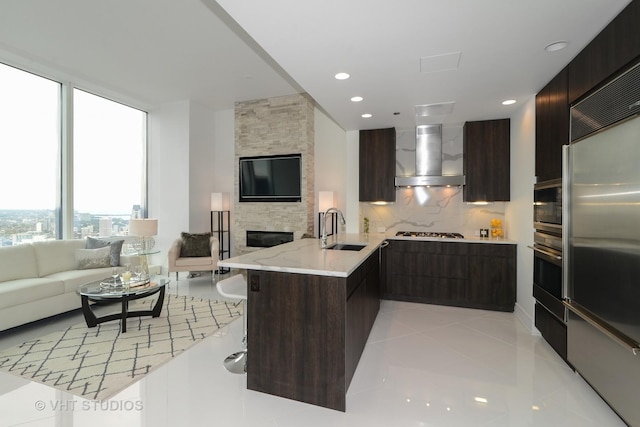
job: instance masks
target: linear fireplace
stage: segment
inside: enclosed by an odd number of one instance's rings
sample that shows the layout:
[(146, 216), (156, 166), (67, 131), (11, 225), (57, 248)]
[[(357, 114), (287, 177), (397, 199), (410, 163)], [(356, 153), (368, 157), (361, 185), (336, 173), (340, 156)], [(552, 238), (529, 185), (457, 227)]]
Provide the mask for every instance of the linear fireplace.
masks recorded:
[(259, 231), (255, 230), (246, 230), (246, 247), (270, 247), (293, 241), (294, 239), (294, 232)]

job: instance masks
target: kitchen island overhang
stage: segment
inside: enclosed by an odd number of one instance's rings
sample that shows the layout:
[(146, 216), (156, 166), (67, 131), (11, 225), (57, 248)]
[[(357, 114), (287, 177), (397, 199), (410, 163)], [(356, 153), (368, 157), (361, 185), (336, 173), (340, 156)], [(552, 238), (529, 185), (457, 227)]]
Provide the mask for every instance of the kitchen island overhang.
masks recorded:
[(338, 277), (347, 277), (363, 262), (373, 253), (377, 250), (386, 238), (383, 234), (347, 234), (336, 236), (330, 236), (328, 240), (328, 248), (336, 243), (363, 244), (367, 245), (360, 251), (345, 251), (320, 248), (320, 239), (302, 239), (222, 260), (218, 262), (219, 267), (251, 270), (272, 271), (301, 274)]
[(346, 394), (379, 309), (380, 299), (380, 267), (378, 250), (385, 237), (347, 234), (329, 240), (329, 244), (341, 242), (367, 244), (360, 251), (321, 249), (319, 239), (304, 239), (221, 261), (220, 267), (247, 269), (248, 297), (247, 311), (248, 333), (247, 388), (253, 390), (342, 411), (346, 411)]

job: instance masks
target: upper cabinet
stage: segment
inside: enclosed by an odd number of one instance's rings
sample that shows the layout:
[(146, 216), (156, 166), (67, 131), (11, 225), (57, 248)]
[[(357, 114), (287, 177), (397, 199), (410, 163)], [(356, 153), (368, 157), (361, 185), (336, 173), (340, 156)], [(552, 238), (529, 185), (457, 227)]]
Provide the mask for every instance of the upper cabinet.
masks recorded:
[(637, 29), (637, 24), (640, 20), (640, 0), (633, 1), (601, 32), (557, 75), (536, 95), (536, 147), (535, 170), (537, 183), (562, 177), (562, 145), (569, 144), (570, 106), (635, 60), (640, 56), (640, 33)]
[(640, 21), (640, 1), (633, 1), (572, 60), (568, 67), (569, 95), (569, 103), (573, 103), (592, 89), (640, 55), (640, 32), (637, 25)]
[(395, 128), (386, 128), (388, 129), (361, 130), (359, 136), (359, 201), (364, 202), (396, 202), (396, 191), (394, 182), (396, 166), (396, 135)]
[(535, 170), (537, 182), (541, 182), (562, 177), (562, 146), (569, 143), (569, 117), (567, 67), (565, 68), (536, 95), (536, 127)]
[(463, 201), (468, 202), (491, 201), (510, 201), (510, 119), (500, 119), (483, 121), (466, 122), (464, 126), (464, 150), (463, 165), (466, 183), (463, 190)]

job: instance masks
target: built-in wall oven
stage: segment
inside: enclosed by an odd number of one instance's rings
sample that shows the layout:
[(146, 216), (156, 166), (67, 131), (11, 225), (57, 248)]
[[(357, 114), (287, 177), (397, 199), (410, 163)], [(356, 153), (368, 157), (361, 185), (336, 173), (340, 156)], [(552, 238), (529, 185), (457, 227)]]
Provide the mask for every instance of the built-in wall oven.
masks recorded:
[(562, 204), (562, 179), (558, 179), (539, 183), (534, 186), (534, 226), (533, 265), (533, 295), (536, 300), (535, 311), (535, 325), (547, 341), (562, 357), (566, 359), (566, 311), (562, 302), (563, 296), (563, 269), (562, 265), (563, 247)]

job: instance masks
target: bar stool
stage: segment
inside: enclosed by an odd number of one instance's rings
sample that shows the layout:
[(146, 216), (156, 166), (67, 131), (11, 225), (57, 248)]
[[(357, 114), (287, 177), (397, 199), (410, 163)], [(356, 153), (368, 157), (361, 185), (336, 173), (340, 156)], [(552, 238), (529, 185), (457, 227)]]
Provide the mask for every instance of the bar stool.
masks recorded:
[(246, 373), (247, 349), (247, 313), (246, 308), (247, 304), (247, 284), (242, 274), (238, 274), (217, 282), (216, 287), (219, 293), (226, 298), (242, 300), (243, 306), (243, 323), (244, 327), (243, 350), (234, 353), (226, 357), (223, 364), (228, 371), (233, 373), (240, 374)]

